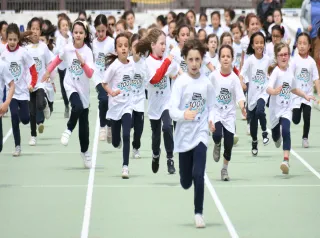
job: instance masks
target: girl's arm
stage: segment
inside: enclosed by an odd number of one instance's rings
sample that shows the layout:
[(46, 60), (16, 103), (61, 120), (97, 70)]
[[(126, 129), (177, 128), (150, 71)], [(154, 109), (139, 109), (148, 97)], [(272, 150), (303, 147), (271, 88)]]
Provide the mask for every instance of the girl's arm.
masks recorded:
[(54, 70), (63, 60), (60, 59), (59, 56), (55, 56), (57, 57), (53, 60), (52, 60), (50, 64), (48, 65), (47, 70), (43, 76), (42, 80), (40, 81), (43, 82), (48, 81), (50, 77), (50, 75)]
[(207, 102), (208, 112), (209, 113), (208, 118), (208, 122), (210, 131), (213, 132), (215, 131), (215, 119), (214, 115), (215, 115), (214, 105), (214, 101), (215, 97), (214, 94), (215, 94), (213, 86), (211, 83), (209, 83), (208, 88), (207, 94), (208, 96)]
[(304, 92), (301, 90), (297, 88), (295, 88), (291, 90), (292, 93), (305, 99), (308, 101), (313, 100), (315, 101), (315, 97), (313, 96), (308, 95)]
[(156, 71), (156, 72), (152, 78), (151, 77), (150, 83), (152, 84), (156, 84), (160, 82), (165, 75), (172, 61), (173, 57), (172, 55), (169, 55), (163, 62), (161, 66)]
[(320, 79), (316, 80), (315, 81), (315, 85), (318, 96), (320, 97)]
[(269, 95), (276, 95), (280, 94), (281, 90), (282, 90), (282, 86), (278, 86), (280, 87), (273, 89), (275, 88), (268, 87), (267, 90), (266, 90)]
[(9, 84), (8, 82), (9, 88), (9, 90), (8, 95), (5, 102), (0, 106), (0, 117), (5, 113), (7, 112), (8, 108), (9, 105), (13, 96), (15, 89), (15, 85), (13, 79)]
[(245, 54), (244, 51), (242, 51), (241, 56), (240, 69), (241, 72), (244, 62), (244, 58)]
[(88, 59), (88, 64), (87, 64), (77, 50), (75, 52), (78, 59), (86, 75), (89, 79), (92, 77), (94, 70), (88, 65), (92, 65), (93, 63), (93, 55), (89, 56)]
[(29, 86), (29, 91), (32, 91), (36, 84), (37, 84), (38, 78), (38, 74), (36, 70), (35, 64), (34, 64), (28, 69), (30, 70), (31, 78), (31, 82)]

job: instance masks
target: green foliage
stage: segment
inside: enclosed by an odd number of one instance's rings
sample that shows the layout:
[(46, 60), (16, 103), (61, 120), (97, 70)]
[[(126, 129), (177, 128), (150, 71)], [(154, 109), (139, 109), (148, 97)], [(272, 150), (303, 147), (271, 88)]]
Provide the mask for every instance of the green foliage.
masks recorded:
[(301, 8), (303, 0), (286, 0), (284, 6), (286, 8)]

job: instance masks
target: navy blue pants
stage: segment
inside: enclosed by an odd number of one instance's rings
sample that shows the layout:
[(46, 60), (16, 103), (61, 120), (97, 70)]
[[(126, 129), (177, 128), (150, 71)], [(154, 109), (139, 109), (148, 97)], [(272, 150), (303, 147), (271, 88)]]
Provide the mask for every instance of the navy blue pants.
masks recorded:
[(76, 92), (75, 92), (71, 94), (70, 98), (69, 98), (72, 109), (71, 110), (71, 114), (69, 120), (67, 124), (67, 128), (71, 131), (73, 131), (76, 126), (76, 125), (79, 120), (79, 126), (78, 124), (79, 132), (79, 140), (80, 144), (81, 152), (84, 153), (88, 151), (89, 143), (89, 122), (88, 120), (89, 110), (88, 108), (84, 109), (83, 106), (82, 102), (78, 93)]
[(258, 119), (260, 122), (260, 124), (262, 131), (266, 131), (267, 129), (267, 123), (265, 111), (265, 102), (262, 98), (258, 99), (256, 107), (251, 111), (248, 110), (249, 114), (250, 114), (249, 119), (250, 117), (250, 133), (253, 141), (257, 141), (258, 127)]
[(234, 140), (234, 134), (230, 132), (224, 127), (220, 121), (215, 123), (215, 127), (216, 129), (212, 136), (214, 143), (217, 144), (221, 143), (222, 137), (223, 135), (224, 137), (224, 153), (223, 155), (226, 160), (229, 161), (231, 160), (231, 157)]
[(302, 103), (300, 107), (301, 108), (294, 108), (293, 111), (292, 120), (295, 125), (299, 124), (301, 119), (301, 114), (303, 114), (303, 119), (304, 123), (303, 128), (303, 134), (302, 138), (308, 138), (308, 136), (310, 129), (311, 112), (311, 108), (310, 106), (303, 103)]
[[(172, 121), (170, 117), (169, 112), (168, 110), (164, 110), (162, 114), (160, 119), (156, 120), (154, 120), (150, 119), (151, 126), (152, 132), (152, 150), (154, 155), (159, 155), (160, 151), (161, 139), (161, 128), (162, 128), (165, 147), (167, 155), (167, 158), (173, 158), (173, 150), (174, 146), (173, 137), (173, 130)], [(163, 122), (163, 127), (162, 125)]]
[(196, 215), (198, 213), (203, 214), (204, 188), (204, 178), (206, 163), (206, 156), (207, 148), (201, 141), (195, 148), (187, 152), (179, 153), (179, 166), (180, 180), (181, 186), (185, 189), (189, 189), (194, 182), (194, 203), (195, 209), (194, 211)]
[(143, 132), (144, 124), (144, 112), (141, 112), (133, 111), (132, 116), (132, 123), (131, 128), (135, 129), (134, 130), (132, 145), (133, 148), (136, 149), (140, 149), (141, 145), (141, 137)]
[(109, 127), (111, 126), (110, 122), (111, 121), (106, 119), (106, 115), (108, 110), (108, 97), (107, 93), (103, 87), (101, 83), (96, 86), (96, 90), (98, 94), (99, 106), (98, 105), (99, 110), (100, 126), (101, 127), (105, 127), (106, 125)]
[(31, 136), (37, 137), (37, 124), (36, 126), (37, 111), (43, 112), (47, 104), (45, 97), (45, 93), (44, 89), (41, 88), (31, 93), (30, 94), (29, 108), (30, 112), (30, 120)]
[(62, 70), (58, 69), (58, 71), (60, 82), (61, 91), (63, 99), (65, 106), (65, 107), (69, 107), (69, 102), (64, 86), (64, 80), (66, 72), (66, 68), (65, 70)]
[(283, 150), (290, 150), (291, 148), (291, 143), (290, 126), (290, 122), (288, 119), (284, 118), (280, 118), (279, 122), (272, 130), (272, 137), (274, 142), (278, 141), (281, 135), (280, 134), (280, 124), (282, 128), (283, 147)]
[(30, 119), (29, 108), (29, 101), (27, 100), (18, 100), (14, 98), (13, 98), (10, 103), (11, 120), (12, 124), (12, 128), (15, 144), (15, 146), (19, 146), (21, 145), (21, 141), (20, 130), (19, 125), (20, 121), (25, 125), (29, 123)]
[(5, 85), (4, 87), (3, 93), (3, 97), (2, 101), (5, 102), (6, 100), (6, 92), (7, 94), (6, 90), (7, 92), (6, 87)]
[(130, 143), (130, 139), (131, 119), (131, 114), (129, 113), (125, 113), (120, 120), (109, 120), (111, 121), (112, 141), (112, 145), (116, 148), (120, 145), (121, 139), (121, 128), (122, 126), (122, 130), (123, 150), (123, 165), (129, 166)]

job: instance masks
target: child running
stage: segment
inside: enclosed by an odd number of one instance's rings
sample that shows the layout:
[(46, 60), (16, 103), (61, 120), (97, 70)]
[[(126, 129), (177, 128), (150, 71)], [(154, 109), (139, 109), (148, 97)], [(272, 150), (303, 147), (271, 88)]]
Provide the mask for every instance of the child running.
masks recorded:
[(203, 216), (204, 186), (204, 178), (206, 162), (206, 155), (208, 143), (209, 124), (211, 132), (215, 131), (213, 110), (214, 106), (214, 99), (212, 96), (214, 93), (213, 87), (210, 81), (205, 75), (200, 73), (201, 66), (206, 50), (200, 41), (195, 39), (186, 42), (181, 52), (187, 64), (187, 73), (182, 74), (177, 80), (172, 89), (169, 113), (173, 120), (177, 121), (174, 139), (174, 151), (179, 153), (179, 169), (181, 186), (185, 189), (189, 189), (194, 182), (194, 188), (195, 224), (197, 228), (204, 228), (205, 224)]
[(216, 129), (212, 136), (214, 143), (213, 157), (216, 162), (219, 162), (220, 158), (222, 135), (224, 138), (224, 151), (223, 158), (224, 156), (223, 166), (221, 173), (221, 179), (224, 181), (229, 181), (228, 170), (228, 165), (231, 159), (231, 155), (234, 142), (235, 127), (236, 121), (236, 108), (238, 103), (241, 109), (242, 114), (246, 117), (246, 112), (244, 104), (245, 99), (238, 76), (232, 71), (232, 64), (234, 57), (234, 53), (232, 47), (228, 45), (222, 45), (219, 51), (219, 56), (221, 68), (210, 74), (209, 77), (213, 85), (215, 92), (215, 117), (214, 121)]
[(87, 46), (90, 46), (90, 37), (87, 23), (83, 21), (78, 20), (73, 23), (72, 31), (74, 42), (75, 43), (66, 45), (64, 48), (48, 67), (47, 71), (43, 77), (43, 81), (48, 81), (50, 74), (63, 60), (66, 64), (68, 69), (65, 76), (64, 83), (65, 90), (72, 107), (70, 118), (67, 124), (67, 129), (62, 133), (61, 140), (62, 145), (67, 146), (71, 135), (79, 120), (79, 136), (81, 155), (85, 168), (91, 168), (91, 156), (88, 150), (89, 146), (89, 123), (88, 119), (89, 111), (90, 87), (90, 80), (93, 74), (93, 55), (91, 49)]
[[(297, 42), (298, 54), (296, 54), (291, 62), (291, 68), (293, 71), (296, 81), (297, 87), (307, 95), (313, 96), (313, 84), (315, 84), (318, 95), (320, 96), (320, 83), (318, 71), (316, 64), (313, 58), (309, 55), (311, 44), (311, 39), (308, 33), (302, 33), (297, 37)], [(303, 114), (304, 126), (303, 124), (302, 147), (307, 148), (309, 147), (308, 135), (309, 135), (311, 115), (312, 102), (308, 101), (303, 98), (293, 95), (293, 111), (292, 120), (294, 124), (299, 124), (301, 119), (301, 114)]]
[[(315, 100), (313, 96), (308, 95), (296, 87), (297, 83), (293, 74), (293, 71), (290, 69), (288, 64), (290, 56), (290, 50), (288, 45), (284, 43), (280, 43), (275, 46), (274, 52), (276, 57), (277, 65), (270, 66), (268, 72), (270, 75), (267, 93), (271, 95), (269, 107), (270, 115), (270, 121), (272, 133), (272, 137), (276, 147), (280, 148), (283, 139), (283, 145), (284, 159), (280, 166), (283, 174), (289, 174), (289, 157), (291, 146), (290, 127), (290, 123), (292, 116), (292, 97), (291, 93), (295, 94), (300, 97), (304, 98), (306, 101)], [(282, 130), (282, 137), (281, 133)]]
[[(247, 55), (250, 55), (245, 62), (242, 68), (240, 75), (240, 80), (244, 89), (246, 89), (246, 84), (244, 83), (249, 83), (250, 86), (248, 92), (248, 110), (250, 121), (250, 131), (252, 139), (252, 155), (257, 157), (258, 151), (258, 140), (257, 136), (258, 130), (258, 121), (259, 119), (262, 132), (263, 144), (266, 145), (269, 143), (267, 128), (267, 123), (265, 111), (265, 106), (267, 102), (269, 96), (266, 92), (267, 85), (268, 83), (267, 78), (267, 74), (268, 68), (271, 63), (269, 57), (263, 53), (265, 48), (265, 39), (264, 35), (260, 32), (256, 32), (251, 36), (249, 45), (247, 49)], [(248, 82), (244, 82), (244, 79), (248, 79)]]

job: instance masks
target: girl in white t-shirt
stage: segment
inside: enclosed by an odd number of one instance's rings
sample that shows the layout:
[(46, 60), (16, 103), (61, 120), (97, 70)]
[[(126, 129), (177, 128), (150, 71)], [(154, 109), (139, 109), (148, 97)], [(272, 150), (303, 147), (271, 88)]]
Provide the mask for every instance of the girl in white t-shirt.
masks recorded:
[(93, 44), (93, 50), (95, 65), (95, 72), (93, 76), (94, 81), (96, 90), (98, 94), (99, 106), (99, 111), (100, 125), (99, 138), (101, 142), (107, 140), (108, 144), (112, 142), (112, 137), (110, 120), (106, 119), (106, 116), (108, 108), (108, 96), (105, 91), (101, 83), (103, 79), (106, 68), (105, 61), (105, 57), (109, 54), (114, 52), (114, 40), (108, 30), (108, 22), (106, 17), (104, 14), (100, 14), (95, 18), (94, 25), (96, 30), (97, 36), (93, 41), (92, 46)]
[(3, 62), (0, 58), (0, 99), (2, 99), (4, 95), (3, 94), (5, 85), (9, 86), (8, 94), (5, 101), (0, 100), (0, 154), (3, 148), (3, 133), (2, 122), (2, 118), (5, 114), (7, 111), (15, 90), (15, 86), (13, 78), (11, 75), (5, 62)]
[(117, 35), (115, 42), (115, 51), (117, 55), (111, 54), (107, 54), (106, 61), (107, 70), (102, 81), (104, 89), (109, 95), (108, 109), (106, 118), (111, 120), (112, 144), (115, 148), (122, 149), (121, 132), (122, 129), (123, 151), (122, 178), (127, 180), (129, 177), (129, 171), (128, 167), (129, 163), (130, 145), (130, 134), (132, 114), (133, 106), (131, 85), (133, 78), (133, 71), (132, 62), (128, 60), (129, 48), (129, 41), (128, 37), (124, 32)]
[(273, 23), (269, 26), (268, 31), (271, 35), (272, 34), (272, 30), (273, 26), (277, 25), (283, 27), (284, 29), (284, 33), (283, 40), (289, 45), (290, 45), (291, 39), (289, 31), (287, 27), (283, 22), (283, 18), (282, 14), (281, 9), (275, 9), (273, 12), (273, 17), (274, 23)]
[(169, 112), (173, 120), (177, 121), (177, 124), (174, 137), (174, 151), (179, 153), (179, 162), (180, 180), (181, 186), (185, 189), (189, 189), (194, 182), (194, 190), (195, 224), (197, 228), (202, 228), (206, 226), (203, 217), (204, 183), (204, 179), (206, 163), (206, 155), (208, 143), (209, 124), (211, 132), (215, 131), (214, 122), (214, 90), (210, 81), (205, 75), (200, 72), (201, 66), (206, 50), (202, 43), (198, 40), (188, 40), (182, 50), (182, 54), (187, 64), (187, 72), (180, 75), (172, 89)]
[(47, 81), (50, 76), (50, 74), (63, 60), (66, 64), (67, 70), (64, 82), (65, 89), (72, 108), (70, 117), (67, 125), (67, 129), (62, 133), (61, 142), (64, 146), (67, 146), (71, 135), (79, 120), (79, 139), (82, 159), (86, 168), (91, 168), (91, 156), (88, 150), (89, 148), (89, 127), (88, 114), (89, 116), (90, 83), (94, 70), (93, 56), (92, 51), (89, 47), (90, 45), (90, 37), (87, 23), (80, 20), (74, 22), (72, 29), (73, 38), (74, 42), (65, 46), (63, 50), (59, 54), (50, 64), (47, 71), (43, 77), (43, 81)]
[[(297, 87), (307, 95), (312, 96), (313, 94), (313, 85), (315, 84), (317, 91), (318, 95), (320, 95), (320, 83), (318, 70), (316, 64), (314, 60), (309, 54), (310, 49), (311, 45), (311, 39), (308, 33), (301, 33), (297, 39), (297, 46), (298, 52), (291, 61), (290, 65), (295, 77), (296, 81)], [(294, 124), (299, 124), (301, 119), (301, 114), (303, 114), (303, 118), (304, 122), (302, 140), (302, 145), (305, 149), (309, 147), (308, 137), (310, 128), (310, 124), (312, 103), (300, 97), (293, 95), (293, 111), (292, 120)]]
[[(289, 67), (290, 50), (288, 45), (284, 43), (280, 43), (276, 45), (275, 50), (276, 61), (277, 65), (270, 66), (268, 72), (270, 74), (267, 92), (270, 96), (269, 110), (270, 118), (270, 122), (272, 133), (272, 137), (276, 147), (280, 148), (283, 139), (283, 145), (284, 159), (280, 166), (283, 174), (289, 174), (289, 157), (291, 146), (290, 127), (290, 123), (292, 116), (292, 106), (293, 101), (292, 97), (292, 93), (309, 101), (312, 99), (315, 100), (313, 96), (308, 95), (297, 87), (297, 82), (292, 71)], [(280, 132), (282, 132), (282, 137), (280, 133)]]
[(242, 30), (241, 32), (241, 27), (239, 23), (233, 23), (230, 28), (231, 32), (232, 32), (233, 40), (233, 46), (235, 57), (233, 64), (237, 69), (238, 70), (240, 71), (241, 56), (242, 52), (241, 45), (241, 41), (240, 41), (243, 35)]
[[(27, 51), (33, 58), (35, 62), (38, 76), (38, 81), (30, 95), (29, 107), (30, 111), (30, 119), (31, 137), (29, 141), (29, 146), (35, 146), (37, 139), (37, 125), (36, 121), (37, 111), (43, 112), (45, 118), (49, 119), (51, 115), (49, 105), (46, 99), (45, 87), (45, 83), (41, 82), (41, 80), (46, 71), (47, 67), (54, 57), (48, 48), (46, 44), (40, 41), (40, 37), (42, 29), (42, 22), (39, 18), (35, 17), (30, 20), (26, 28), (32, 32), (31, 38), (30, 36), (31, 43), (26, 46)], [(44, 129), (44, 125), (42, 124), (38, 126), (39, 133), (42, 133)]]
[(216, 162), (220, 161), (221, 145), (222, 135), (224, 138), (224, 151), (223, 158), (224, 156), (223, 166), (221, 173), (221, 179), (224, 181), (229, 181), (228, 170), (228, 165), (231, 159), (231, 155), (234, 142), (235, 127), (236, 121), (236, 108), (238, 103), (244, 116), (246, 115), (245, 105), (244, 107), (245, 97), (238, 76), (232, 71), (232, 63), (234, 56), (232, 47), (228, 45), (222, 45), (219, 51), (219, 57), (221, 66), (220, 70), (216, 70), (208, 76), (213, 85), (215, 101), (214, 103), (215, 111), (215, 117), (214, 121), (216, 130), (212, 136), (214, 143), (213, 157)]
[[(15, 24), (10, 24), (7, 29), (7, 36), (8, 42), (6, 50), (1, 54), (1, 58), (7, 65), (11, 74), (11, 78), (10, 79), (14, 78), (15, 88), (15, 92), (12, 99), (10, 103), (10, 107), (12, 126), (13, 133), (15, 144), (15, 150), (12, 156), (20, 156), (21, 152), (21, 141), (19, 124), (21, 122), (25, 125), (29, 123), (30, 119), (29, 108), (30, 92), (32, 92), (36, 85), (38, 80), (38, 74), (37, 74), (35, 61), (26, 49), (20, 46), (24, 39), (20, 39), (20, 32), (18, 26)], [(31, 74), (31, 80), (29, 79)]]
[[(269, 57), (263, 53), (265, 46), (265, 37), (261, 32), (257, 32), (252, 35), (250, 39), (250, 43), (247, 50), (247, 54), (250, 55), (245, 62), (242, 68), (240, 75), (240, 80), (246, 89), (245, 83), (249, 83), (247, 102), (248, 100), (248, 110), (250, 121), (250, 131), (252, 139), (252, 155), (257, 157), (258, 151), (258, 140), (257, 136), (258, 130), (258, 122), (259, 120), (262, 131), (263, 144), (266, 145), (269, 143), (267, 128), (267, 123), (265, 111), (265, 106), (268, 100), (269, 95), (265, 92), (268, 84), (267, 74), (268, 68), (271, 63)], [(244, 81), (244, 78), (248, 80), (248, 82)]]
[(215, 11), (211, 13), (211, 20), (212, 26), (210, 34), (212, 33), (216, 34), (219, 39), (223, 33), (223, 32), (228, 31), (230, 30), (226, 27), (225, 28), (221, 26), (221, 15), (219, 11)]
[[(205, 61), (210, 62), (214, 69), (217, 69), (219, 65), (219, 58), (217, 52), (217, 50), (219, 46), (219, 40), (216, 34), (212, 33), (207, 36), (206, 41), (207, 46), (208, 50), (205, 55), (204, 60)], [(206, 65), (202, 64), (201, 72), (202, 71), (207, 77), (212, 72)]]
[(169, 114), (169, 106), (171, 90), (169, 77), (175, 78), (178, 74), (179, 70), (179, 65), (173, 60), (173, 56), (170, 54), (165, 60), (163, 57), (166, 45), (165, 40), (166, 40), (165, 35), (160, 29), (151, 29), (147, 36), (137, 42), (136, 49), (137, 54), (144, 55), (148, 53), (149, 55), (146, 60), (147, 68), (147, 74), (146, 78), (148, 82), (148, 115), (150, 120), (152, 132), (152, 169), (154, 173), (157, 173), (159, 168), (160, 150), (161, 138), (161, 130), (162, 128), (165, 147), (167, 155), (167, 165), (169, 174), (174, 174), (175, 170), (173, 158), (173, 134), (172, 121)]
[(271, 42), (267, 43), (266, 48), (266, 53), (272, 61), (274, 63), (275, 63), (274, 48), (275, 45), (280, 43), (282, 41), (284, 34), (284, 28), (278, 25), (274, 25), (272, 28), (271, 32), (271, 36), (272, 40)]

